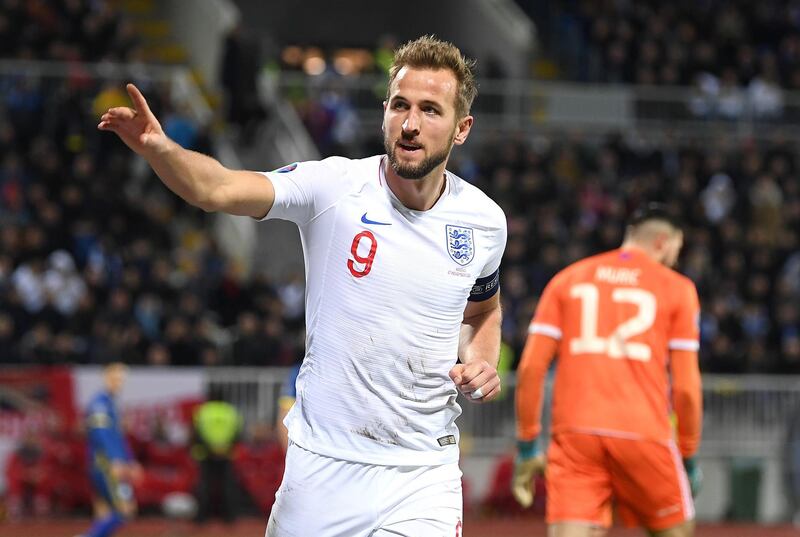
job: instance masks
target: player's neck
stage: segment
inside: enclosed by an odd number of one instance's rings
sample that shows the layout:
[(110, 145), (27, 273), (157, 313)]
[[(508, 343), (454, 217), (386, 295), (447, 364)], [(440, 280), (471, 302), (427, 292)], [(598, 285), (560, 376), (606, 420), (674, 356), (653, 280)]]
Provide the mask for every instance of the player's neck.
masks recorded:
[(406, 179), (398, 175), (386, 159), (384, 166), (385, 177), (388, 185), (392, 192), (403, 205), (411, 210), (426, 211), (433, 207), (444, 191), (446, 185), (445, 170), (445, 162), (420, 179)]
[(658, 260), (656, 252), (646, 246), (631, 240), (625, 240), (619, 249), (631, 252), (638, 252), (655, 261), (659, 261)]

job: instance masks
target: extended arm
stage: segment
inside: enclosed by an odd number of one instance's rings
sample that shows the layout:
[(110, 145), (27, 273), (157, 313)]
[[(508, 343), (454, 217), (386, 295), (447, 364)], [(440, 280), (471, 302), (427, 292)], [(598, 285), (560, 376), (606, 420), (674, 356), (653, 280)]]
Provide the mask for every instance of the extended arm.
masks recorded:
[(206, 211), (220, 211), (236, 215), (244, 215), (256, 218), (264, 217), (271, 209), (274, 199), (274, 188), (267, 177), (255, 172), (243, 170), (230, 170), (211, 157), (185, 149), (167, 137), (140, 91), (131, 83), (126, 88), (135, 108), (122, 107), (110, 108), (102, 117), (97, 129), (115, 132), (127, 146), (145, 159), (168, 188), (189, 203)]

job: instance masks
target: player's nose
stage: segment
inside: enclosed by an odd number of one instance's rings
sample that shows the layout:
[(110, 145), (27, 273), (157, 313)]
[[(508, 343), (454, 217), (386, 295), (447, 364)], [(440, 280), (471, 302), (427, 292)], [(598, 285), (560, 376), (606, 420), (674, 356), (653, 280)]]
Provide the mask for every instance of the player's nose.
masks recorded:
[(405, 135), (414, 135), (419, 134), (419, 129), (420, 125), (419, 116), (417, 112), (412, 109), (408, 113), (402, 125), (402, 128)]

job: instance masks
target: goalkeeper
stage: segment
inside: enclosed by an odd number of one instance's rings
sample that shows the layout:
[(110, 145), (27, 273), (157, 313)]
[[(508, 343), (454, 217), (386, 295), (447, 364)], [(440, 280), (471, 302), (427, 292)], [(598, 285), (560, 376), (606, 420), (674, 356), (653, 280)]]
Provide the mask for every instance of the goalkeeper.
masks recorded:
[[(697, 359), (699, 302), (693, 282), (673, 270), (684, 238), (678, 224), (664, 207), (653, 203), (634, 213), (621, 248), (582, 260), (561, 271), (547, 284), (536, 311), (518, 371), (516, 399), (518, 450), (512, 487), (515, 498), (525, 507), (533, 502), (531, 478), (545, 467), (538, 438), (545, 376), (554, 355), (559, 355), (553, 392), (551, 442), (548, 450), (546, 480), (548, 493), (546, 515), (551, 537), (597, 537), (603, 535), (612, 522), (612, 500), (626, 523), (643, 526), (656, 537), (691, 537), (694, 533), (694, 498), (701, 476), (693, 458), (699, 444), (702, 418), (701, 382)], [(673, 427), (669, 415), (677, 415), (677, 425)]]

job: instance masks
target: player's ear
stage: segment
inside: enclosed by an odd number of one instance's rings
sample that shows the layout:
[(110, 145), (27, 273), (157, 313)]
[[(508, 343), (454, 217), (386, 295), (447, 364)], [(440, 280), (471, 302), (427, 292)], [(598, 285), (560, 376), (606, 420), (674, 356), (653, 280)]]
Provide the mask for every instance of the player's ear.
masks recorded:
[(453, 141), (454, 145), (459, 145), (463, 144), (466, 140), (473, 124), (474, 119), (472, 115), (467, 115), (458, 121)]
[(671, 242), (673, 238), (671, 234), (666, 232), (660, 232), (654, 235), (653, 243), (654, 249), (661, 254), (663, 254), (669, 250)]

